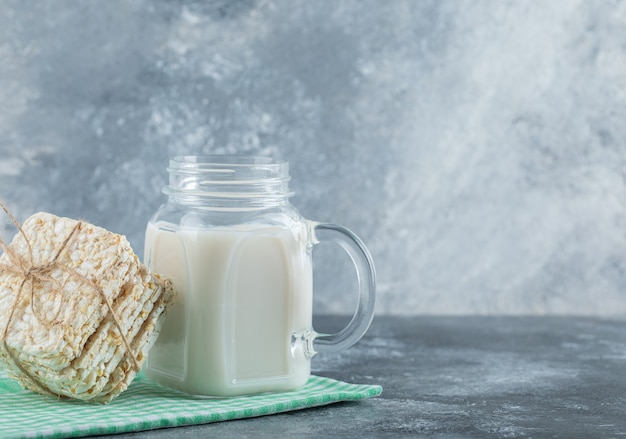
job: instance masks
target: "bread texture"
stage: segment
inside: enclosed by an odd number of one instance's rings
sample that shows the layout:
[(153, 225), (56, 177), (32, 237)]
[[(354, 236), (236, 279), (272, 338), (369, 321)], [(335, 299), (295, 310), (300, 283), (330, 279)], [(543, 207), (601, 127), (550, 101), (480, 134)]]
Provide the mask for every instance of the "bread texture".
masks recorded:
[(138, 259), (125, 237), (85, 222), (44, 213), (37, 213), (26, 220), (8, 248), (0, 257), (0, 366), (25, 387), (37, 392), (89, 401), (108, 402), (128, 387), (146, 358), (150, 347), (155, 342), (165, 314), (176, 294), (170, 281), (150, 272)]

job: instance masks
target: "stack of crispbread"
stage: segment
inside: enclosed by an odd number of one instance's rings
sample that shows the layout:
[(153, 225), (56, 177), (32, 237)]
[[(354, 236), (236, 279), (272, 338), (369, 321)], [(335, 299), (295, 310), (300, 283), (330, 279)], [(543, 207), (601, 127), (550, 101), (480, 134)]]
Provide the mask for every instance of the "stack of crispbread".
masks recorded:
[[(125, 237), (81, 221), (72, 238), (63, 246), (66, 239), (77, 225), (77, 221), (39, 212), (27, 219), (22, 227), (24, 236), (18, 232), (8, 249), (22, 261), (22, 267), (41, 267), (53, 260), (59, 249), (63, 248), (53, 268), (22, 285), (25, 276), (0, 268), (0, 365), (24, 386), (34, 391), (90, 401), (107, 402), (126, 389), (145, 360), (149, 349), (156, 339), (164, 313), (173, 301), (175, 293), (169, 281), (161, 279), (141, 264)], [(0, 265), (16, 266), (5, 252), (0, 258)], [(15, 303), (21, 288), (20, 301)], [(133, 351), (128, 353), (126, 342)], [(112, 307), (111, 311), (104, 296)]]

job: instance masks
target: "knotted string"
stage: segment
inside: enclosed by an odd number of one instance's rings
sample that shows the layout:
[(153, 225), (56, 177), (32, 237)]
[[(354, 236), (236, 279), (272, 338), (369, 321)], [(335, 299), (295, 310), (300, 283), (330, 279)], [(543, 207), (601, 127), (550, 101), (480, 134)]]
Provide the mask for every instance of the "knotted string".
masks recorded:
[[(81, 230), (82, 222), (78, 221), (49, 262), (38, 265), (34, 260), (32, 244), (24, 232), (20, 223), (10, 212), (4, 203), (0, 202), (0, 207), (8, 216), (17, 229), (19, 234), (24, 238), (28, 249), (28, 261), (20, 257), (0, 238), (0, 247), (8, 257), (10, 264), (0, 263), (0, 272), (11, 273), (21, 278), (20, 286), (10, 310), (7, 322), (3, 332), (3, 347), (17, 368), (38, 387), (47, 393), (60, 397), (62, 396), (52, 390), (29, 372), (23, 365), (9, 346), (7, 340), (12, 321), (16, 310), (24, 293), (26, 284), (30, 284), (30, 305), (34, 316), (41, 322), (53, 324), (58, 322), (58, 317), (63, 307), (63, 299), (65, 295), (64, 285), (59, 280), (52, 277), (51, 273), (55, 270), (60, 270), (67, 274), (69, 278), (75, 278), (95, 291), (106, 304), (113, 321), (119, 332), (126, 350), (130, 355), (136, 372), (140, 371), (140, 366), (120, 323), (119, 319), (114, 310), (111, 302), (102, 289), (90, 279), (73, 269), (67, 267), (59, 262), (59, 258), (77, 232)], [(54, 287), (53, 291), (61, 296), (60, 305), (51, 321), (44, 315), (39, 313), (36, 308), (35, 292), (37, 283), (43, 286), (44, 283), (52, 283)]]

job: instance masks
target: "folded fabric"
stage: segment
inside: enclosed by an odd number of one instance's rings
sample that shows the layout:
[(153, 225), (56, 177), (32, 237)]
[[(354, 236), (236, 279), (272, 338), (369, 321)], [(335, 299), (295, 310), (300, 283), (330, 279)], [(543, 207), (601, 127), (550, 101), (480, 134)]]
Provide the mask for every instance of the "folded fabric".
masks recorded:
[(323, 377), (312, 376), (304, 387), (291, 392), (273, 393), (222, 399), (215, 399), (195, 397), (158, 385), (140, 373), (127, 390), (107, 405), (88, 403), (76, 400), (59, 400), (51, 396), (40, 395), (23, 389), (0, 370), (0, 411), (2, 419), (0, 423), (0, 438), (6, 439), (19, 438), (62, 438), (141, 431), (160, 428), (193, 425), (267, 415), (329, 404), (342, 401), (358, 400), (376, 396), (382, 392), (382, 386), (351, 384)]

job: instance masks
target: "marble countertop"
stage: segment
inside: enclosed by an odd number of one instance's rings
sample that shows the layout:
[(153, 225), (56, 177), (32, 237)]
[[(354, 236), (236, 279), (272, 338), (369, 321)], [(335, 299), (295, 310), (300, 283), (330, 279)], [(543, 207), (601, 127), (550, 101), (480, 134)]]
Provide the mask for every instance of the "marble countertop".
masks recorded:
[[(432, 437), (440, 438), (593, 437), (621, 437), (626, 435), (626, 319), (605, 319), (574, 317), (377, 317), (365, 337), (357, 345), (342, 353), (314, 357), (314, 373), (353, 383), (381, 384), (384, 390), (380, 397), (357, 402), (341, 403), (294, 412), (251, 419), (172, 429), (156, 430), (108, 437), (159, 438), (174, 437), (181, 438), (218, 437), (222, 439), (249, 437), (295, 437), (300, 438), (337, 437)], [(329, 317), (316, 320), (317, 331), (330, 331), (344, 324), (343, 318)]]

